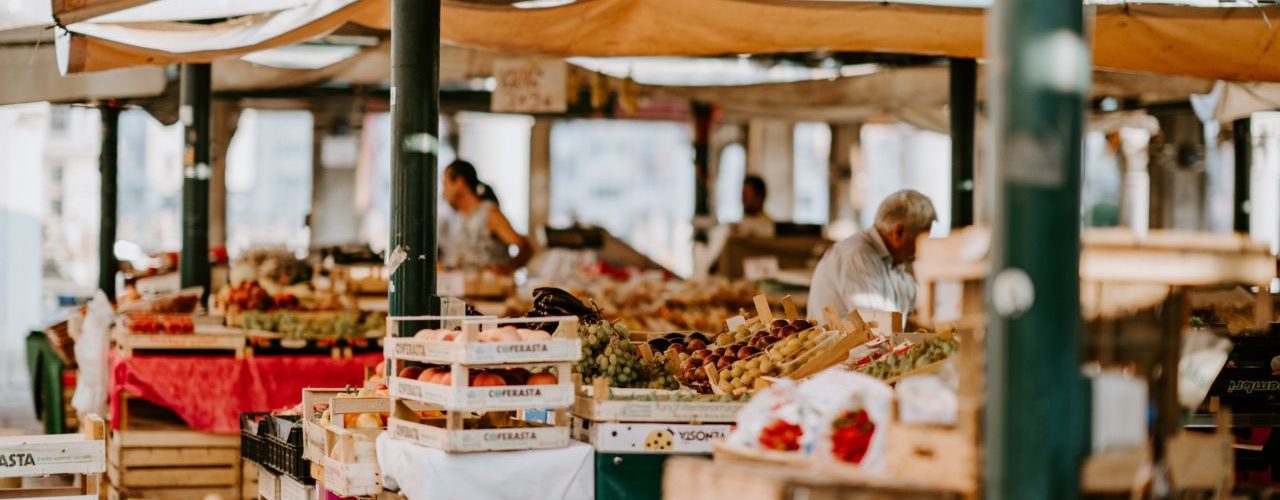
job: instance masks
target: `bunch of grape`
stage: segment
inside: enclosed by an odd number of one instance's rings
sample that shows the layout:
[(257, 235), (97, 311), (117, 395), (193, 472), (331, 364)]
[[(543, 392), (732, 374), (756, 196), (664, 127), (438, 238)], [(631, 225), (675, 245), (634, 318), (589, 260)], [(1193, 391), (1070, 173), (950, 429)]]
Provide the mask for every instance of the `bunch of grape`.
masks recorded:
[(680, 388), (679, 382), (675, 379), (675, 370), (674, 365), (670, 364), (664, 354), (660, 353), (655, 353), (651, 361), (641, 361), (640, 374), (641, 374), (640, 381), (644, 384), (636, 386), (642, 388), (665, 390), (676, 390)]
[(593, 323), (581, 323), (579, 333), (582, 344), (582, 359), (574, 365), (574, 372), (581, 374), (584, 383), (591, 384), (596, 377), (603, 377), (610, 387), (674, 390), (680, 387), (675, 377), (674, 367), (662, 353), (655, 353), (650, 361), (641, 360), (636, 346), (630, 341), (630, 333), (624, 325), (601, 321)]

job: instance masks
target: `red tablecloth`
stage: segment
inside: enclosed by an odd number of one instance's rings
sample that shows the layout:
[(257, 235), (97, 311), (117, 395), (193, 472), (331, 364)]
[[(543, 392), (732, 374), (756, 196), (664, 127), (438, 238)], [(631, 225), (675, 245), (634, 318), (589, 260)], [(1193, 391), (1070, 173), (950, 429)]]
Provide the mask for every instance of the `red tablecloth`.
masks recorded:
[(256, 356), (241, 360), (228, 356), (135, 356), (127, 359), (113, 352), (111, 356), (110, 410), (114, 427), (119, 420), (119, 396), (122, 389), (130, 395), (173, 410), (193, 429), (208, 432), (230, 434), (239, 433), (239, 414), (243, 412), (266, 411), (298, 404), (301, 399), (301, 389), (309, 387), (341, 387), (361, 384), (365, 366), (375, 366), (384, 356), (380, 353), (361, 354), (351, 359), (336, 359), (321, 355), (291, 356)]

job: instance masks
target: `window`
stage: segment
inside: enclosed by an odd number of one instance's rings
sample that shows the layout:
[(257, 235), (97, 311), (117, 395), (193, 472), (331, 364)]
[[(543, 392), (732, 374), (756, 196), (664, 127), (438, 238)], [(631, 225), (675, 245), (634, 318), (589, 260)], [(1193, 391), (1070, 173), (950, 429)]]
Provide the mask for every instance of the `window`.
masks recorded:
[(562, 227), (577, 222), (599, 225), (675, 273), (686, 276), (692, 272), (692, 221), (694, 204), (694, 176), (692, 138), (687, 124), (674, 122), (573, 120), (557, 122), (551, 130), (551, 226)]
[(932, 236), (944, 236), (949, 233), (950, 221), (950, 165), (950, 140), (947, 135), (920, 129), (901, 123), (885, 124), (865, 124), (861, 131), (861, 145), (863, 172), (860, 182), (864, 203), (860, 211), (860, 225), (864, 228), (872, 226), (876, 212), (881, 202), (890, 194), (901, 189), (914, 189), (928, 196), (934, 205), (938, 218), (931, 231)]
[(829, 216), (829, 190), (828, 186), (831, 140), (831, 129), (827, 124), (819, 122), (802, 122), (795, 124), (793, 131), (793, 182), (794, 204), (793, 218), (796, 223), (811, 224), (827, 224)]
[(144, 110), (130, 109), (121, 113), (119, 127), (117, 240), (132, 243), (148, 252), (180, 251), (181, 246), (182, 148), (183, 150), (182, 124), (165, 126), (156, 121)]
[(740, 143), (732, 143), (722, 149), (719, 158), (715, 182), (715, 199), (717, 220), (723, 223), (741, 221), (743, 214), (741, 194), (746, 167), (746, 150)]
[(309, 111), (275, 111), (246, 109), (241, 113), (236, 132), (229, 146), (226, 177), (227, 197), (227, 250), (233, 254), (257, 246), (283, 246), (295, 250), (309, 247), (309, 232), (304, 223), (312, 203), (313, 121)]

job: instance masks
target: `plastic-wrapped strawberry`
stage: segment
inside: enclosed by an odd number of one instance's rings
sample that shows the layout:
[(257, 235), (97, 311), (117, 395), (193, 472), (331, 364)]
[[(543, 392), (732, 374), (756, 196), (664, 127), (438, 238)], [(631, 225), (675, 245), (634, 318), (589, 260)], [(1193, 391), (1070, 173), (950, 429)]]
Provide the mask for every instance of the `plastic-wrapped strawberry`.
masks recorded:
[(876, 427), (869, 417), (866, 411), (860, 409), (856, 411), (849, 411), (832, 422), (831, 440), (832, 444), (832, 455), (843, 462), (859, 464), (867, 453)]
[(761, 446), (767, 449), (782, 451), (794, 451), (799, 450), (800, 446), (799, 442), (803, 432), (802, 427), (780, 419), (774, 421), (762, 429), (758, 439)]

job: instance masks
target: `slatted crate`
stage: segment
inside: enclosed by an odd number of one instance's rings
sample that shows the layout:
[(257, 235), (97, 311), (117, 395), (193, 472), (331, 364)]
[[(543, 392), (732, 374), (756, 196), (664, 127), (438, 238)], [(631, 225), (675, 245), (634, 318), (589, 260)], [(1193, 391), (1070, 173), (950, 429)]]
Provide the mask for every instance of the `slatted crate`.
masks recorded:
[(188, 430), (128, 430), (113, 431), (108, 442), (108, 476), (111, 487), (109, 497), (123, 499), (150, 499), (205, 498), (211, 495), (222, 498), (238, 498), (242, 495), (243, 471), (240, 456), (239, 437), (207, 434)]
[[(97, 498), (101, 483), (101, 474), (105, 468), (105, 426), (103, 420), (94, 414), (86, 418), (84, 432), (76, 434), (34, 435), (6, 435), (0, 438), (0, 480), (0, 498), (60, 498), (70, 500), (93, 500)], [(39, 487), (22, 488), (22, 478), (27, 477), (45, 476), (55, 474), (71, 474), (76, 477), (70, 486)]]

